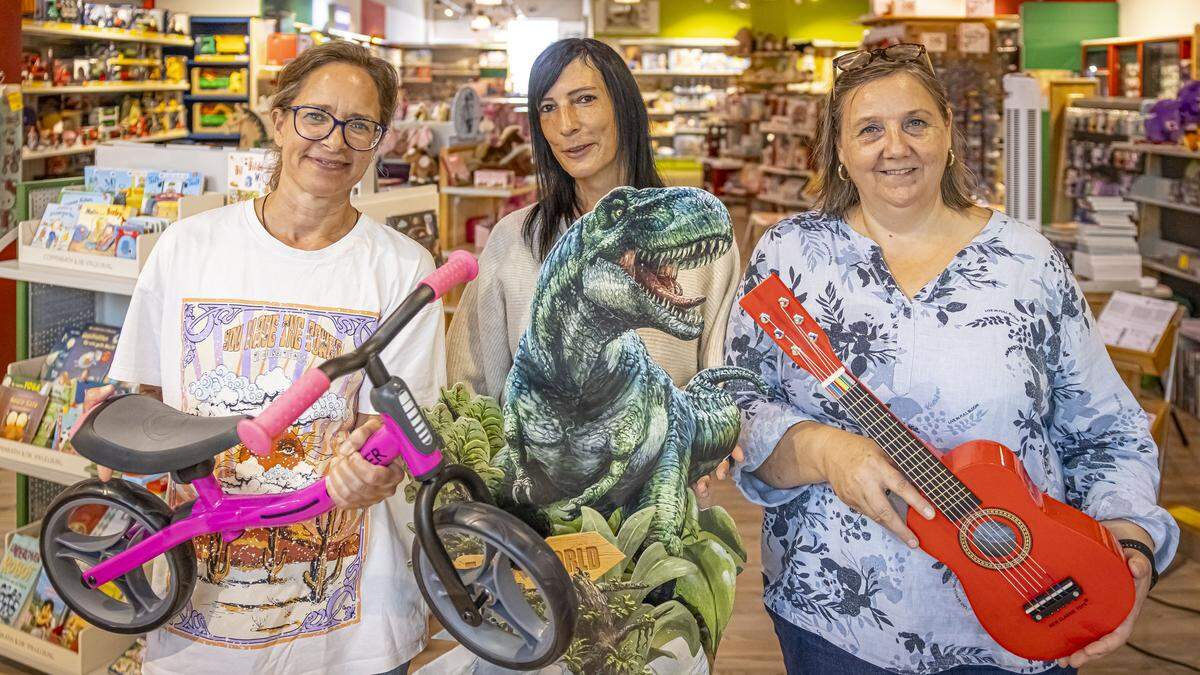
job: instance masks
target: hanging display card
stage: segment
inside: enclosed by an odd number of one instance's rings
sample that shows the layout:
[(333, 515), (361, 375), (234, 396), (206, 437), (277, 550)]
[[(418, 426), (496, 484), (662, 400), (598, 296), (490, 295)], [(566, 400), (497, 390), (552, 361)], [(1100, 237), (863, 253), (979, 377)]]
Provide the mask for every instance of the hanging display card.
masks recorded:
[(988, 25), (981, 23), (962, 23), (958, 29), (958, 35), (959, 51), (964, 54), (985, 54), (989, 52), (990, 39)]

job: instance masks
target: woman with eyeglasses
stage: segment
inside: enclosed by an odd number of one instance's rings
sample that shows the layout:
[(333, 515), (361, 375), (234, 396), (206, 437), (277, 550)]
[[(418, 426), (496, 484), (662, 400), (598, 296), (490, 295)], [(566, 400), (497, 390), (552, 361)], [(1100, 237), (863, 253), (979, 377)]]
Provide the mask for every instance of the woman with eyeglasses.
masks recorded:
[(727, 337), (727, 362), (755, 370), (768, 382), (768, 394), (742, 394), (744, 462), (735, 468), (735, 480), (748, 499), (764, 506), (763, 536), (764, 602), (775, 623), (789, 673), (1068, 672), (1124, 643), (1154, 577), (1173, 557), (1179, 529), (1156, 501), (1159, 469), (1145, 414), (1115, 372), (1078, 286), (1060, 254), (1034, 229), (972, 202), (972, 174), (955, 158), (960, 142), (944, 89), (920, 45), (904, 44), (840, 56), (818, 143), (819, 208), (782, 221), (757, 244), (739, 296), (775, 272), (822, 326), (839, 357), (896, 415), (932, 446), (945, 451), (977, 438), (996, 441), (1016, 451), (1033, 485), (1099, 520), (1121, 542), (1138, 594), (1134, 609), (1117, 630), (1058, 663), (1028, 661), (1004, 650), (981, 628), (952, 572), (924, 552), (903, 519), (908, 509), (931, 518), (931, 505), (847, 412), (821, 392), (821, 383), (792, 363), (738, 306), (731, 315)]
[[(352, 187), (361, 180), (397, 103), (397, 78), (393, 66), (351, 43), (338, 41), (307, 49), (281, 71), (271, 116), (278, 151), (269, 195), (182, 219), (164, 231), (138, 280), (109, 376), (156, 392), (172, 407), (202, 416), (258, 413), (303, 372), (358, 346), (435, 265), (422, 246), (358, 212), (349, 201)], [(409, 566), (411, 506), (395, 494), (403, 469), (374, 467), (356, 453), (378, 423), (360, 372), (339, 381), (284, 434), (268, 457), (258, 457), (238, 446), (218, 456), (215, 474), (229, 493), (268, 493), (299, 489), (325, 476), (338, 509), (313, 521), (288, 527), (250, 530), (228, 543), (215, 535), (194, 540), (199, 561), (198, 580), (189, 605), (170, 624), (148, 636), (145, 673), (400, 673), (425, 644), (426, 613)], [(432, 404), (445, 380), (442, 306), (437, 302), (419, 314), (381, 358), (405, 379), (420, 402)], [(175, 485), (170, 496), (173, 506), (192, 498)]]

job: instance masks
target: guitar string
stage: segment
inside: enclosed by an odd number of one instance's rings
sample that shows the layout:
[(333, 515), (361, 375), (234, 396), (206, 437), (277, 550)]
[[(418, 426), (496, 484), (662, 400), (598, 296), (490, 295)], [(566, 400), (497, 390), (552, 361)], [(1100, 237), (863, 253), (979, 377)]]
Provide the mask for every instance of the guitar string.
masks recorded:
[[(950, 482), (946, 475), (934, 476), (930, 473), (930, 469), (917, 466), (907, 466), (912, 463), (899, 456), (898, 461), (908, 470), (926, 480), (932, 494), (942, 497), (944, 503), (949, 504), (950, 508), (943, 508), (943, 512), (955, 518), (963, 519), (983, 512), (976, 507), (974, 511), (964, 505), (968, 503), (962, 493), (962, 485)], [(881, 436), (885, 442), (894, 443), (898, 440), (904, 439), (911, 443), (915, 441), (911, 437), (895, 430), (888, 432), (888, 427), (897, 427), (886, 423), (891, 420), (872, 411), (863, 391), (857, 393), (864, 398), (856, 401), (846, 396), (854, 390), (854, 382), (845, 377), (844, 383), (849, 383), (846, 393), (840, 393), (831, 384), (826, 388), (833, 397), (845, 406), (858, 418), (864, 418), (864, 426), (874, 423), (884, 428), (872, 434)], [(1022, 562), (1012, 567), (1014, 578), (1021, 582), (1018, 586), (1004, 569), (997, 570), (1016, 592), (1023, 596), (1030, 594), (1037, 595), (1038, 584), (1031, 570), (1021, 569)], [(996, 539), (987, 531), (977, 531), (973, 539), (986, 542), (998, 548), (1005, 548), (1005, 542)], [(815, 372), (821, 370), (789, 337), (788, 341), (796, 350), (796, 354), (804, 357)], [(1006, 528), (1004, 524), (987, 514), (981, 520)], [(782, 336), (776, 339), (781, 339), (787, 335), (766, 315), (771, 327)], [(947, 485), (958, 488), (961, 493), (957, 496), (951, 495), (947, 489)], [(960, 533), (967, 537), (963, 524), (955, 522), (955, 526)], [(830, 376), (837, 372), (837, 368), (827, 367)], [(1028, 556), (1026, 559), (1041, 567), (1040, 563)], [(827, 355), (817, 349), (818, 354), (827, 360)], [(869, 419), (868, 414), (876, 415), (878, 419)], [(1047, 577), (1047, 581), (1052, 581), (1043, 569), (1042, 574)], [(1027, 584), (1032, 587), (1031, 591), (1025, 590)], [(946, 474), (953, 476), (947, 469)], [(938, 466), (944, 468), (939, 461)]]
[[(1029, 591), (1028, 579), (1018, 579), (1014, 576), (1010, 577), (1004, 570), (997, 570), (1018, 596), (1027, 599), (1037, 591)], [(807, 354), (787, 338), (792, 347), (796, 348), (794, 354), (801, 357), (811, 368), (814, 375), (819, 375), (822, 369), (818, 367)], [(838, 396), (834, 396), (834, 400), (839, 402), (857, 417), (859, 412), (865, 412), (859, 403), (851, 401), (848, 405)], [(910, 472), (921, 474), (921, 471), (905, 466), (907, 463), (903, 458), (899, 458), (899, 462), (903, 468), (907, 468)], [(773, 328), (783, 335), (776, 339), (783, 339), (787, 335), (771, 322)], [(872, 420), (865, 420), (863, 424), (871, 431), (870, 426)], [(955, 522), (956, 529), (962, 533), (962, 527)], [(884, 442), (888, 442), (887, 434), (882, 434)], [(943, 506), (943, 512), (948, 513), (947, 509)], [(837, 371), (831, 371), (830, 375)]]

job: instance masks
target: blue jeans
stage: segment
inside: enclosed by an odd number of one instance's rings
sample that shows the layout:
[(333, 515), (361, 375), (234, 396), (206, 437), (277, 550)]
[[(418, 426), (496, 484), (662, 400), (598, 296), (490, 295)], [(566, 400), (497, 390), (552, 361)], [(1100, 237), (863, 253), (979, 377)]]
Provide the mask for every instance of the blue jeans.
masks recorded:
[[(796, 626), (768, 609), (768, 613), (772, 618), (780, 644), (787, 675), (887, 675), (891, 672), (856, 657), (818, 636)], [(955, 675), (997, 675), (1012, 672), (993, 666), (960, 666), (940, 672)], [(1074, 675), (1075, 669), (1055, 666), (1038, 675)]]

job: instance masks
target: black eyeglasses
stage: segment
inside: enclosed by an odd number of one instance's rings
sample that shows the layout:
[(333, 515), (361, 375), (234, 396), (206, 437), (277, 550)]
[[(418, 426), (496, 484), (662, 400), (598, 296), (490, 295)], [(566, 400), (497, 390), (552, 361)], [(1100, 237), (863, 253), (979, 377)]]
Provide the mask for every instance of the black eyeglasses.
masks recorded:
[[(839, 71), (846, 72), (862, 69), (878, 59), (894, 62), (906, 62), (917, 61), (927, 54), (925, 45), (915, 43), (899, 43), (888, 47), (866, 50), (858, 50), (836, 57), (832, 63)], [(926, 56), (925, 61), (932, 72), (932, 66)]]
[(308, 140), (319, 141), (326, 139), (337, 127), (341, 127), (343, 139), (347, 146), (356, 151), (369, 151), (377, 146), (386, 130), (385, 126), (373, 120), (362, 118), (354, 118), (347, 120), (342, 120), (322, 109), (314, 106), (300, 105), (287, 107), (294, 113), (294, 127), (298, 135)]

